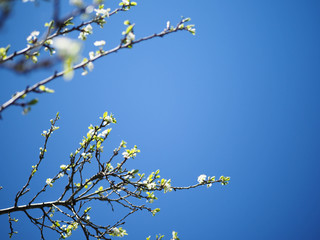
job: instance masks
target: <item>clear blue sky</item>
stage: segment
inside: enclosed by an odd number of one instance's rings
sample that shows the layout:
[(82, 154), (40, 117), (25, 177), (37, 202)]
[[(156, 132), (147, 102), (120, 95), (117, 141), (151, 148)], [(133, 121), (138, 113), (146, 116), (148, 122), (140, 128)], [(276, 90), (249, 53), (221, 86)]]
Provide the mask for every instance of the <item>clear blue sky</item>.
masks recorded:
[[(39, 149), (43, 139), (40, 133), (49, 127), (49, 121), (59, 110), (61, 117), (59, 131), (55, 132), (49, 144), (46, 161), (36, 186), (41, 186), (45, 178), (67, 160), (70, 153), (75, 149), (91, 123), (96, 124), (103, 111), (112, 111), (118, 120), (105, 151), (106, 156), (122, 139), (127, 141), (129, 146), (138, 145), (142, 153), (129, 165), (147, 173), (160, 168), (163, 177), (171, 178), (174, 185), (192, 185), (200, 174), (231, 176), (231, 183), (227, 186), (214, 185), (210, 190), (205, 188), (163, 195), (151, 205), (162, 209), (156, 217), (141, 213), (128, 219), (125, 228), (129, 234), (127, 239), (144, 239), (148, 236), (163, 233), (170, 240), (172, 230), (177, 231), (182, 240), (241, 239), (249, 240), (290, 239), (320, 239), (320, 174), (320, 96), (320, 37), (319, 33), (320, 13), (320, 2), (315, 0), (271, 0), (265, 1), (247, 0), (239, 1), (231, 0), (193, 1), (149, 0), (138, 2), (138, 6), (127, 13), (121, 13), (110, 19), (103, 30), (94, 25), (94, 35), (89, 38), (83, 54), (87, 54), (94, 40), (106, 40), (106, 49), (117, 45), (123, 30), (123, 21), (127, 19), (136, 23), (135, 32), (138, 38), (162, 30), (168, 20), (176, 24), (181, 15), (192, 18), (197, 30), (196, 36), (186, 33), (180, 33), (134, 46), (132, 50), (125, 50), (96, 62), (94, 71), (83, 78), (78, 71), (71, 83), (59, 78), (47, 86), (56, 90), (55, 94), (37, 96), (41, 100), (26, 117), (21, 114), (21, 109), (13, 107), (5, 111), (0, 125), (1, 139), (1, 152), (0, 185), (4, 187), (0, 192), (0, 207), (12, 206), (14, 195), (25, 182), (32, 165), (36, 163)], [(12, 49), (17, 50), (25, 46), (27, 37), (32, 30), (44, 31), (43, 23), (50, 20), (52, 5), (41, 1), (40, 5), (16, 3), (12, 17), (0, 34), (0, 46), (12, 43)], [(0, 99), (3, 104), (13, 93), (46, 77), (50, 72), (42, 71), (24, 76), (20, 76), (1, 69), (1, 80)], [(38, 229), (24, 222), (22, 216), (16, 227), (20, 234), (14, 239), (39, 239)], [(9, 230), (7, 216), (0, 216), (0, 239), (7, 239)], [(113, 217), (97, 213), (96, 218), (107, 222)], [(48, 234), (49, 239), (55, 239), (55, 235)]]

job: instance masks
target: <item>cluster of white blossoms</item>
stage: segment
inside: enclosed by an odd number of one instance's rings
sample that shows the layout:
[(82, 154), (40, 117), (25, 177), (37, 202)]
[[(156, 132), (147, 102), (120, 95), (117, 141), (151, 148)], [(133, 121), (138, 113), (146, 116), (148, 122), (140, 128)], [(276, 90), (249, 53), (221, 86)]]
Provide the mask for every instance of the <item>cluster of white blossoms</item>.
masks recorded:
[(120, 228), (114, 227), (110, 229), (111, 233), (109, 234), (110, 236), (123, 237), (126, 235), (128, 235), (126, 231), (126, 230), (121, 227)]
[(90, 124), (89, 128), (88, 126), (89, 130), (87, 134), (87, 136), (88, 138), (93, 136), (93, 135), (95, 131), (95, 130), (92, 124)]
[[(90, 194), (90, 197), (94, 195), (99, 200), (106, 199), (114, 192), (120, 195), (123, 191), (127, 194), (128, 193), (126, 185), (128, 183), (133, 183), (139, 193), (135, 196), (140, 199), (146, 199), (147, 203), (152, 203), (158, 199), (155, 194), (158, 191), (164, 190), (164, 193), (171, 192), (172, 190), (179, 189), (171, 186), (171, 179), (165, 179), (160, 177), (160, 169), (153, 172), (146, 178), (144, 173), (140, 174), (138, 169), (132, 169), (131, 171), (123, 170), (122, 167), (125, 161), (121, 163), (118, 163), (117, 167), (113, 167), (110, 162), (105, 164), (106, 168), (102, 171), (108, 171), (113, 176), (119, 176), (120, 180), (126, 179), (125, 185), (116, 185), (105, 188), (101, 186), (97, 188), (94, 193)], [(103, 122), (99, 125), (94, 126), (90, 123), (89, 130), (86, 136), (81, 144), (82, 148), (77, 149), (75, 153), (70, 155), (72, 157), (81, 152), (81, 156), (84, 160), (84, 162), (90, 161), (94, 154), (94, 150), (101, 149), (100, 145), (106, 138), (110, 132), (111, 128), (102, 131), (102, 128), (112, 123), (116, 123), (116, 120), (112, 114), (105, 112), (101, 118)], [(214, 176), (212, 177), (202, 174), (197, 178), (198, 184), (196, 184), (185, 188), (187, 189), (197, 187), (201, 185), (207, 185), (209, 188), (214, 182), (219, 182), (223, 185), (227, 185), (230, 178), (222, 176), (216, 181)], [(113, 151), (116, 156), (122, 147), (125, 150), (122, 154), (125, 159), (133, 158), (141, 151), (135, 146), (131, 149), (127, 149), (126, 142), (122, 141), (119, 147)], [(52, 187), (54, 182), (65, 175), (72, 165), (70, 162), (70, 165), (60, 164), (60, 172), (56, 177), (47, 179), (46, 184)], [(127, 232), (116, 224), (108, 227), (108, 233), (110, 236), (121, 237), (128, 235)], [(86, 179), (84, 183), (74, 183), (75, 187), (80, 190), (83, 188), (88, 190), (89, 192), (96, 183), (92, 183), (92, 179)], [(72, 230), (75, 230), (78, 226), (73, 226), (71, 221), (71, 225), (65, 225), (61, 227), (64, 231), (61, 236), (67, 237), (71, 235)], [(147, 209), (154, 215), (160, 211), (160, 208), (153, 209), (149, 208)], [(171, 240), (179, 240), (177, 232), (173, 231)], [(90, 222), (90, 217), (87, 213), (88, 209), (84, 213), (83, 218)], [(136, 177), (136, 173), (140, 178), (135, 182), (131, 182), (130, 179)], [(89, 143), (92, 141), (97, 141), (96, 148)], [(36, 170), (37, 166), (31, 166)], [(47, 131), (43, 132), (46, 136)], [(146, 240), (150, 240), (149, 236)], [(58, 226), (55, 221), (55, 226)]]
[(178, 235), (178, 233), (174, 231), (172, 233), (172, 239), (170, 240), (179, 240), (177, 233)]
[(125, 31), (122, 32), (122, 35), (125, 35), (125, 43), (130, 43), (135, 40), (135, 34), (133, 33), (133, 29), (135, 24), (131, 24), (129, 20), (125, 20), (123, 24), (128, 26)]
[(136, 2), (129, 0), (122, 0), (122, 2), (118, 5), (121, 6), (135, 6), (138, 4)]
[(64, 164), (62, 164), (61, 166), (60, 164), (60, 169), (64, 170), (68, 168), (68, 166)]
[(91, 25), (92, 24), (89, 24), (82, 29), (81, 30), (80, 34), (79, 34), (78, 38), (82, 40), (86, 40), (88, 35), (93, 33), (93, 29)]
[(86, 63), (84, 67), (83, 66), (83, 71), (81, 75), (84, 76), (88, 74), (87, 68), (90, 72), (91, 71), (94, 69), (94, 65), (92, 61), (95, 60), (95, 57), (100, 56), (103, 51), (102, 47), (107, 43), (103, 40), (100, 41), (96, 41), (95, 40), (94, 45), (100, 47), (100, 50), (95, 53), (92, 51), (89, 52), (89, 60), (86, 58), (83, 59), (83, 63)]
[(72, 230), (76, 230), (77, 229), (79, 224), (76, 222), (71, 223), (73, 224), (68, 225), (68, 226), (64, 224), (64, 225), (61, 226), (61, 230), (62, 228), (65, 232), (62, 236), (62, 238), (66, 238), (71, 236), (72, 234)]
[[(53, 186), (54, 180), (51, 178), (47, 178), (46, 180), (46, 184), (50, 186), (51, 187)], [(60, 169), (65, 170), (65, 169), (69, 170), (71, 169), (68, 169), (68, 166), (63, 164), (63, 165), (60, 166)], [(56, 178), (62, 178), (64, 175), (64, 173), (62, 172), (58, 174)], [(33, 168), (36, 166), (32, 166)]]
[(207, 176), (204, 174), (203, 174), (199, 176), (197, 180), (200, 184), (201, 184), (206, 181)]
[(64, 172), (63, 174), (62, 172), (58, 174), (57, 177), (58, 178), (62, 178), (64, 176)]
[(124, 150), (126, 151), (122, 153), (123, 157), (126, 159), (133, 158), (137, 156), (135, 155), (141, 151), (136, 147), (138, 146), (133, 146), (135, 147), (129, 150), (129, 149)]
[(81, 153), (81, 155), (84, 159), (88, 159), (89, 161), (92, 157), (92, 154), (89, 152), (85, 153)]
[(110, 128), (111, 129), (107, 129), (98, 134), (98, 137), (103, 138), (104, 138), (109, 134), (112, 129)]
[(54, 182), (52, 178), (48, 178), (46, 181), (46, 184), (50, 186), (51, 188), (53, 186), (53, 182)]
[(95, 53), (92, 51), (89, 52), (89, 57), (90, 61), (86, 58), (83, 59), (83, 62), (88, 62), (83, 68), (84, 71), (83, 71), (81, 75), (84, 76), (88, 74), (88, 72), (86, 68), (84, 67), (86, 67), (90, 70), (88, 71), (92, 71), (94, 69), (94, 65), (92, 61), (95, 57)]
[(103, 18), (108, 17), (109, 17), (109, 13), (111, 9), (110, 8), (106, 9), (100, 8), (102, 9), (94, 9), (95, 13), (96, 11), (96, 16), (99, 16)]
[(155, 189), (156, 187), (156, 183), (154, 182), (148, 182), (146, 179), (145, 181), (144, 179), (143, 184), (146, 185), (149, 190)]
[(108, 115), (104, 117), (103, 120), (104, 120), (103, 125), (106, 125), (110, 123), (114, 123), (114, 118), (110, 115)]
[(50, 131), (50, 129), (46, 130), (42, 130), (44, 131), (40, 134), (45, 137), (50, 136), (50, 134), (54, 133), (52, 132), (59, 129), (59, 127), (57, 126), (53, 126), (51, 129)]
[(37, 40), (37, 38), (40, 33), (39, 31), (35, 31), (31, 32), (31, 34), (26, 38), (28, 39), (26, 39), (28, 43), (32, 43), (31, 44), (36, 42)]
[(51, 39), (49, 39), (45, 41), (44, 44), (45, 48), (44, 49), (45, 51), (49, 51), (51, 55), (56, 53), (56, 51), (50, 48), (50, 44), (51, 46), (53, 44), (53, 40)]
[(128, 152), (123, 152), (122, 154), (124, 158), (128, 159), (129, 157), (130, 159), (130, 156)]
[(171, 192), (173, 190), (171, 186), (171, 179), (167, 180), (166, 179), (163, 185), (164, 191), (164, 193)]
[[(208, 177), (204, 174), (203, 174), (198, 177), (198, 183), (200, 184), (207, 183), (207, 186), (208, 188), (212, 186), (212, 183), (216, 182), (215, 181), (215, 176), (212, 177), (208, 176)], [(228, 182), (230, 179), (230, 177), (225, 177), (221, 176), (220, 179), (221, 180), (223, 181), (221, 183), (224, 185), (228, 184)]]

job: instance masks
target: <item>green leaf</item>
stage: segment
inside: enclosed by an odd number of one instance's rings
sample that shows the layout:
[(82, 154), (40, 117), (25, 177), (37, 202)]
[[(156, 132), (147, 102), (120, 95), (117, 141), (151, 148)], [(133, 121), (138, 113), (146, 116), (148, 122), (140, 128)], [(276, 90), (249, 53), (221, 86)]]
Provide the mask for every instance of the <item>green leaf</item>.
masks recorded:
[(65, 27), (66, 26), (70, 25), (74, 25), (75, 24), (71, 22), (73, 19), (73, 17), (70, 17), (69, 19), (64, 22)]
[(33, 99), (26, 104), (30, 106), (33, 105), (34, 105), (38, 103), (38, 99), (37, 98)]
[(84, 213), (86, 213), (91, 210), (91, 207), (87, 207), (89, 208), (85, 209)]
[(134, 26), (134, 24), (133, 24), (129, 26), (128, 26), (125, 32), (125, 34), (127, 34), (132, 31), (132, 30)]
[(0, 59), (5, 59), (7, 55), (7, 53), (10, 47), (10, 45), (9, 45), (5, 48), (0, 48)]
[(45, 86), (44, 85), (40, 85), (39, 88), (39, 90), (44, 91), (45, 91)]
[(160, 212), (160, 208), (157, 208), (153, 210), (152, 211), (153, 216), (155, 216), (156, 213)]
[(184, 18), (182, 22), (187, 22), (191, 20), (191, 18), (185, 18), (185, 20)]
[(45, 23), (44, 27), (45, 26), (46, 27), (50, 27), (52, 29), (53, 28), (54, 20), (50, 21), (49, 23)]

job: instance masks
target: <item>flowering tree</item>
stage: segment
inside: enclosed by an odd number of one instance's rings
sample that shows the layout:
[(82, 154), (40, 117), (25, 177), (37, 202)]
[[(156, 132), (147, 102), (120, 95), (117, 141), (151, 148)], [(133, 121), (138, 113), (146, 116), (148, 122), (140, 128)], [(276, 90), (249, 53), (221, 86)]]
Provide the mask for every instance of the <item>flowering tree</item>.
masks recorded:
[[(59, 118), (59, 113), (50, 122), (50, 128), (42, 132), (44, 143), (40, 150), (38, 161), (33, 165), (29, 176), (25, 184), (17, 193), (12, 206), (0, 209), (0, 215), (8, 215), (10, 234), (11, 238), (16, 232), (14, 228), (14, 222), (19, 221), (12, 216), (17, 212), (23, 212), (30, 221), (40, 232), (41, 239), (45, 239), (45, 233), (50, 230), (56, 232), (59, 238), (63, 239), (71, 236), (73, 231), (80, 228), (86, 239), (111, 239), (111, 237), (122, 237), (128, 234), (123, 226), (126, 218), (140, 210), (149, 211), (153, 216), (161, 210), (150, 206), (157, 199), (156, 193), (191, 189), (205, 185), (209, 188), (214, 183), (228, 184), (230, 178), (222, 176), (218, 179), (201, 174), (194, 185), (179, 187), (172, 185), (170, 179), (161, 178), (159, 169), (147, 175), (136, 169), (127, 169), (126, 164), (129, 160), (135, 158), (140, 151), (137, 147), (128, 148), (123, 140), (108, 159), (102, 155), (104, 143), (111, 131), (110, 125), (117, 123), (113, 114), (105, 112), (96, 126), (90, 125), (89, 130), (77, 149), (73, 150), (68, 161), (61, 165), (54, 176), (47, 178), (42, 187), (30, 194), (32, 181), (42, 165), (47, 149), (47, 144), (54, 131), (58, 130), (57, 122)], [(45, 24), (48, 30), (40, 37), (40, 31), (33, 31), (27, 38), (27, 45), (24, 49), (11, 51), (12, 46), (0, 47), (0, 66), (18, 72), (26, 72), (57, 65), (61, 60), (63, 67), (62, 71), (56, 71), (44, 79), (17, 92), (0, 107), (0, 115), (6, 109), (13, 106), (22, 107), (25, 115), (38, 101), (37, 97), (29, 99), (29, 95), (44, 93), (54, 93), (52, 89), (48, 88), (47, 84), (60, 77), (70, 81), (74, 76), (74, 70), (82, 69), (82, 76), (93, 70), (93, 63), (99, 59), (123, 49), (132, 48), (135, 44), (181, 31), (187, 31), (195, 35), (194, 25), (187, 25), (191, 18), (183, 18), (174, 26), (168, 21), (163, 31), (136, 40), (134, 32), (135, 24), (128, 20), (124, 22), (125, 27), (118, 46), (108, 50), (104, 50), (105, 40), (94, 41), (97, 51), (88, 53), (88, 58), (80, 59), (80, 51), (85, 40), (92, 34), (94, 26), (103, 26), (114, 14), (127, 11), (138, 4), (134, 1), (122, 0), (116, 9), (105, 8), (102, 0), (95, 0), (90, 5), (81, 0), (70, 0), (70, 4), (74, 6), (74, 10), (62, 17), (59, 11), (59, 0), (54, 0), (53, 20)], [(112, 211), (117, 204), (128, 211), (124, 216), (119, 216), (117, 221), (105, 225), (91, 220), (89, 212), (94, 211), (93, 202), (107, 202)], [(1, 1), (2, 19), (2, 25), (11, 11), (12, 1)], [(58, 195), (55, 200), (42, 201), (38, 200), (48, 188), (54, 188)], [(68, 35), (78, 32), (78, 39), (73, 39)], [(179, 239), (177, 233), (173, 230), (171, 239)], [(88, 175), (87, 170), (89, 166), (96, 173)], [(155, 239), (162, 239), (163, 235), (158, 235)], [(45, 58), (45, 52), (49, 53), (49, 58)]]

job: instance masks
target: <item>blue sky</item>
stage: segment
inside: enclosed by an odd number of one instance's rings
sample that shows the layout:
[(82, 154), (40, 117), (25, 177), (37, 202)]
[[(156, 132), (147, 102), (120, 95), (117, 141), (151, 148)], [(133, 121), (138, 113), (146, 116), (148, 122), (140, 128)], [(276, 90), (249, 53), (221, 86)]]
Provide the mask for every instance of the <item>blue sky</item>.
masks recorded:
[[(21, 114), (21, 109), (14, 107), (6, 110), (0, 123), (2, 162), (0, 173), (0, 185), (4, 187), (0, 192), (0, 207), (12, 206), (14, 195), (25, 182), (31, 167), (36, 161), (43, 138), (40, 133), (49, 127), (49, 121), (59, 110), (61, 118), (58, 124), (60, 128), (50, 140), (45, 164), (35, 186), (42, 186), (42, 181), (68, 160), (68, 156), (77, 146), (90, 124), (96, 124), (104, 111), (113, 112), (118, 120), (106, 145), (105, 156), (109, 155), (122, 139), (127, 141), (129, 147), (137, 144), (142, 153), (128, 165), (147, 173), (160, 168), (163, 177), (172, 179), (173, 186), (192, 185), (200, 174), (232, 176), (229, 186), (215, 185), (209, 189), (204, 188), (162, 195), (151, 206), (161, 208), (161, 212), (154, 218), (149, 214), (139, 213), (128, 220), (125, 228), (129, 234), (127, 239), (142, 239), (160, 232), (170, 239), (172, 230), (177, 231), (181, 239), (187, 240), (196, 239), (320, 239), (320, 203), (319, 173), (320, 167), (320, 114), (320, 68), (319, 1), (286, 0), (270, 1), (254, 1), (214, 0), (205, 2), (193, 1), (148, 0), (138, 2), (138, 6), (126, 13), (120, 13), (110, 19), (103, 30), (94, 25), (94, 33), (88, 40), (82, 55), (86, 56), (95, 40), (106, 40), (106, 50), (119, 43), (126, 19), (136, 23), (135, 30), (136, 36), (140, 37), (161, 31), (169, 19), (174, 24), (183, 16), (191, 18), (197, 29), (196, 37), (186, 33), (179, 33), (142, 43), (129, 50), (124, 50), (95, 62), (95, 70), (84, 77), (78, 71), (71, 83), (59, 78), (47, 86), (55, 90), (55, 94), (38, 96), (40, 101), (26, 117)], [(14, 50), (24, 47), (26, 37), (34, 30), (44, 31), (43, 23), (50, 20), (51, 4), (41, 1), (37, 8), (31, 3), (16, 3), (12, 17), (1, 31), (0, 46), (6, 46), (9, 42)], [(13, 93), (46, 77), (53, 71), (42, 71), (22, 76), (0, 69), (2, 82), (0, 93), (1, 103), (5, 102)], [(20, 234), (15, 239), (39, 239), (37, 229), (24, 221), (22, 215), (21, 220), (15, 225)], [(7, 216), (1, 216), (0, 239), (7, 239), (9, 230)], [(108, 222), (112, 216), (98, 212), (95, 218)], [(49, 234), (47, 239), (55, 239), (56, 235)], [(53, 193), (47, 192), (48, 199)]]

